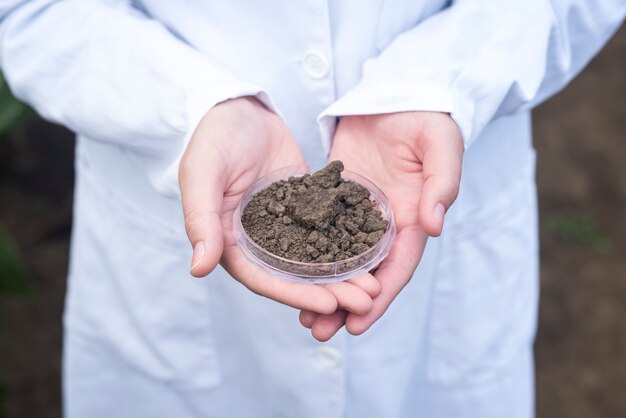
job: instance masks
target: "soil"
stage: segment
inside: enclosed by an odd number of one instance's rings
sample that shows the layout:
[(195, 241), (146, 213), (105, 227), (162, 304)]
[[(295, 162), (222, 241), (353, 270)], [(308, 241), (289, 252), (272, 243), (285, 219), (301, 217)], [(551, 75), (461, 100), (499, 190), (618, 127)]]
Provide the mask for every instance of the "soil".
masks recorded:
[(384, 235), (388, 222), (370, 199), (370, 191), (358, 183), (340, 178), (344, 167), (342, 161), (333, 161), (318, 172), (275, 182), (255, 195), (245, 208), (242, 218), (242, 225), (252, 240), (266, 250), (283, 258), (301, 262), (324, 263), (347, 259), (365, 252), (377, 243)]

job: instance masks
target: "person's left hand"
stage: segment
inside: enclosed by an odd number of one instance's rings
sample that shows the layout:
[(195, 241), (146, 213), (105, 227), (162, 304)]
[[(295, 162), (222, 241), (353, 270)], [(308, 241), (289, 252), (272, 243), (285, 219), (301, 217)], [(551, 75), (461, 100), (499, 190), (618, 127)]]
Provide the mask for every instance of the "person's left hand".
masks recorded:
[(362, 334), (378, 320), (411, 278), (421, 258), (428, 236), (438, 236), (442, 230), (445, 213), (457, 196), (460, 182), (463, 150), (463, 141), (458, 127), (448, 114), (428, 112), (403, 112), (392, 114), (342, 117), (338, 126), (330, 155), (330, 160), (342, 160), (346, 169), (359, 173), (375, 183), (387, 196), (393, 209), (397, 231), (397, 236), (388, 256), (372, 274), (380, 282), (381, 292), (375, 297), (373, 307), (367, 315), (359, 315), (341, 310), (331, 314), (323, 315), (301, 310), (300, 319), (303, 326), (311, 328), (313, 336), (320, 341), (327, 341), (344, 325), (352, 335)]

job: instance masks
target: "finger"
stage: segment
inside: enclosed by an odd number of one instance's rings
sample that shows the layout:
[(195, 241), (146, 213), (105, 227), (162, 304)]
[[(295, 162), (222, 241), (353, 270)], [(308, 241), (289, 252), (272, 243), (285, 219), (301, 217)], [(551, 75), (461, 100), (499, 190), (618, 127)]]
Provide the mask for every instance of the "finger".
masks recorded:
[(310, 311), (302, 310), (299, 315), (299, 319), (301, 324), (306, 328), (311, 329), (315, 321), (319, 314)]
[(198, 277), (206, 276), (215, 268), (219, 261), (223, 250), (223, 236), (220, 215), (222, 208), (223, 195), (226, 182), (225, 171), (221, 169), (221, 165), (217, 160), (211, 158), (211, 152), (203, 148), (202, 141), (193, 142), (193, 138), (179, 166), (179, 181), (181, 192), (186, 232), (193, 249), (193, 254), (190, 271), (193, 276)]
[(376, 278), (372, 274), (368, 273), (353, 279), (346, 281), (346, 283), (350, 283), (362, 289), (372, 298), (376, 297), (380, 292), (380, 284)]
[(406, 227), (399, 232), (388, 257), (381, 263), (376, 272), (376, 277), (381, 285), (380, 294), (374, 299), (372, 309), (365, 315), (349, 314), (346, 320), (346, 328), (352, 335), (360, 335), (366, 331), (382, 316), (398, 294), (410, 280), (421, 258), (428, 237), (419, 227)]
[(424, 181), (419, 204), (419, 222), (423, 229), (431, 236), (438, 236), (442, 231), (445, 213), (457, 197), (460, 185), (463, 149), (463, 144), (461, 136), (456, 125), (453, 130), (444, 131), (427, 141), (423, 153), (423, 165)]
[(348, 312), (340, 310), (329, 315), (319, 315), (312, 326), (311, 331), (314, 338), (321, 342), (325, 342), (331, 339), (338, 331), (344, 325)]
[(372, 298), (361, 288), (346, 282), (340, 282), (342, 283), (325, 284), (321, 286), (335, 295), (338, 303), (338, 307), (347, 311), (358, 314), (365, 314), (371, 310), (373, 303)]
[(264, 272), (256, 266), (249, 262), (237, 246), (230, 246), (225, 248), (221, 262), (229, 274), (253, 292), (257, 294), (298, 309), (311, 311), (323, 314), (330, 314), (337, 310), (337, 300), (334, 294), (322, 287), (317, 285), (300, 283), (274, 277)]

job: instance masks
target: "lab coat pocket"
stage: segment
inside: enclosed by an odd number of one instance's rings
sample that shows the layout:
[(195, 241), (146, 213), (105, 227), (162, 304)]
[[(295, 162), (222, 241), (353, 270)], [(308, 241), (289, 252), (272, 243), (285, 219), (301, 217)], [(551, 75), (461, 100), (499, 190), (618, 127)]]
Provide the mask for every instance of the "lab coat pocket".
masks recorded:
[[(125, 277), (124, 294), (135, 306), (129, 308), (128, 312), (142, 338), (143, 345), (146, 350), (146, 356), (152, 356), (163, 372), (164, 380), (178, 389), (206, 389), (220, 384), (221, 376), (214, 343), (213, 327), (211, 312), (211, 296), (206, 281), (200, 281), (191, 277), (188, 272), (189, 257), (186, 250), (189, 245), (186, 241), (162, 236), (151, 236), (148, 229), (143, 231), (137, 227), (136, 217), (133, 221), (135, 231), (127, 235), (127, 242), (133, 243), (133, 249), (119, 264), (126, 265), (132, 275)], [(148, 236), (152, 242), (145, 242)]]
[(505, 376), (519, 356), (532, 347), (536, 325), (538, 264), (538, 251), (536, 217), (536, 193), (533, 176), (528, 175), (513, 184), (506, 192), (467, 219), (459, 220), (444, 231), (439, 264), (434, 283), (433, 302), (428, 351), (427, 378), (431, 383), (459, 386), (476, 385), (497, 381)]
[(120, 363), (152, 379), (160, 381), (180, 390), (213, 388), (221, 382), (221, 375), (215, 347), (211, 311), (211, 298), (207, 281), (194, 280), (188, 273), (190, 254), (189, 246), (184, 234), (150, 217), (150, 213), (134, 208), (86, 167), (82, 167), (79, 174), (77, 216), (73, 246), (81, 248), (72, 253), (81, 255), (73, 265), (67, 323), (76, 324), (99, 340)]
[(140, 321), (145, 342), (161, 361), (168, 372), (165, 380), (174, 387), (183, 390), (207, 389), (217, 386), (221, 381), (221, 373), (215, 347), (211, 297), (206, 280), (201, 281), (191, 277), (188, 272), (188, 257), (184, 257), (180, 249), (190, 245), (186, 242), (180, 242), (178, 248), (165, 246), (158, 247), (149, 257), (152, 265), (148, 268), (145, 277), (152, 277), (160, 282), (153, 290), (152, 296), (139, 306), (136, 319)]

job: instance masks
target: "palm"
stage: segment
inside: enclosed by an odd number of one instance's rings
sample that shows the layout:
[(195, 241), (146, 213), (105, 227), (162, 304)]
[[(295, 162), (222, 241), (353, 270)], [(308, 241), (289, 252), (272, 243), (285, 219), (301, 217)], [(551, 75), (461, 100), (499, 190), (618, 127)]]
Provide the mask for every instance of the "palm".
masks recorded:
[[(233, 214), (245, 192), (261, 177), (274, 170), (288, 166), (306, 166), (305, 160), (297, 144), (283, 124), (279, 124), (263, 135), (257, 135), (256, 141), (250, 146), (246, 132), (239, 130), (237, 138), (232, 138), (226, 146), (247, 151), (235, 154), (227, 153), (235, 162), (224, 161), (225, 165), (236, 168), (224, 192), (224, 198), (220, 215), (223, 227), (223, 237), (224, 247), (221, 260), (221, 264), (237, 279), (250, 288), (246, 281), (247, 277), (251, 277), (253, 281), (258, 282), (262, 273), (248, 262), (238, 248), (233, 233)], [(261, 281), (274, 283), (276, 278), (262, 277)], [(241, 148), (237, 146), (239, 141), (249, 146)], [(258, 293), (263, 293), (259, 289)]]
[(360, 334), (369, 328), (385, 311), (389, 305), (411, 278), (422, 255), (428, 235), (439, 235), (443, 221), (443, 213), (439, 214), (432, 209), (439, 203), (449, 206), (456, 195), (460, 174), (462, 143), (456, 126), (447, 115), (430, 113), (412, 112), (399, 114), (347, 117), (342, 119), (337, 130), (329, 159), (343, 161), (347, 169), (357, 172), (375, 183), (387, 196), (393, 209), (397, 231), (397, 236), (388, 256), (373, 273), (381, 288), (380, 294), (375, 298), (372, 310), (366, 316), (337, 312), (332, 315), (320, 316), (305, 311), (301, 315), (301, 323), (312, 328), (314, 335), (329, 339), (343, 324), (352, 334)]
[[(342, 135), (337, 138), (330, 155), (330, 160), (341, 160), (347, 169), (358, 173), (368, 178), (383, 190), (390, 202), (394, 213), (398, 234), (406, 227), (417, 225), (419, 198), (423, 181), (422, 165), (420, 160), (412, 154), (412, 150), (406, 146), (390, 149), (378, 142), (369, 141), (365, 138), (354, 135)], [(405, 152), (409, 155), (397, 155)]]
[[(233, 214), (245, 192), (261, 177), (274, 170), (289, 166), (306, 166), (305, 160), (296, 141), (292, 138), (286, 127), (282, 124), (277, 124), (262, 135), (257, 134), (255, 144), (244, 146), (248, 141), (247, 132), (240, 132), (236, 138), (231, 138), (226, 147), (246, 151), (235, 153), (227, 153), (234, 160), (232, 164), (224, 159), (224, 164), (236, 168), (228, 182), (224, 195), (221, 217), (224, 228), (223, 232), (224, 238), (224, 255), (231, 252), (236, 245), (233, 234)], [(238, 144), (241, 140), (242, 144)]]
[[(385, 141), (374, 141), (360, 132), (352, 129), (347, 125), (337, 132), (330, 158), (342, 160), (347, 168), (369, 178), (385, 193), (390, 202), (394, 214), (397, 231), (397, 237), (388, 256), (373, 275), (380, 281), (383, 292), (379, 295), (380, 301), (386, 303), (390, 297), (395, 296), (406, 283), (396, 278), (411, 276), (421, 256), (427, 237), (418, 223), (418, 212), (420, 197), (424, 179), (422, 160), (410, 143), (402, 138)], [(366, 323), (357, 316), (347, 316), (346, 322), (351, 330), (357, 333), (363, 332), (360, 325)]]

